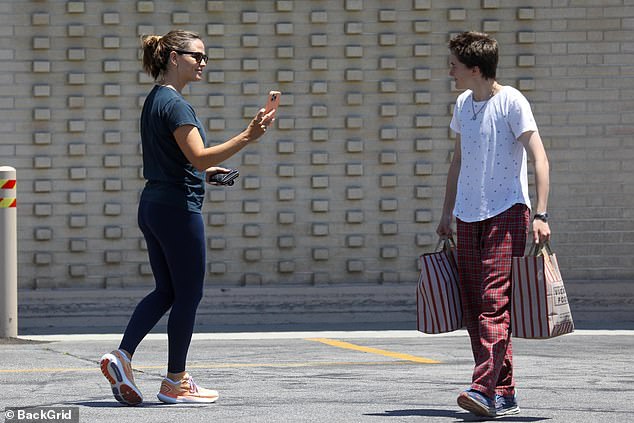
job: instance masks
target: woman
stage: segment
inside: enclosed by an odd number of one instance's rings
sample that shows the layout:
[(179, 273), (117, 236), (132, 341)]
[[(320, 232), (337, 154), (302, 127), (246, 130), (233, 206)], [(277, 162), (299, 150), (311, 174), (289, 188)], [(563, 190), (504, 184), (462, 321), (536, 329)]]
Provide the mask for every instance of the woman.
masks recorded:
[(217, 391), (198, 387), (186, 371), (186, 358), (192, 335), (197, 307), (202, 297), (205, 268), (205, 236), (201, 210), (205, 191), (204, 186), (205, 174), (227, 173), (228, 169), (217, 166), (263, 135), (273, 120), (274, 111), (267, 114), (261, 109), (243, 132), (221, 144), (205, 148), (205, 131), (193, 108), (180, 93), (191, 82), (200, 81), (208, 59), (203, 42), (197, 33), (175, 29), (162, 36), (145, 36), (142, 41), (143, 57), (143, 69), (157, 81), (144, 103), (141, 118), (144, 176), (147, 181), (141, 197), (138, 212), (138, 222), (146, 240), (149, 259), (155, 279), (155, 289), (138, 304), (128, 324), (119, 348), (101, 358), (101, 370), (110, 383), (115, 398), (125, 405), (136, 405), (142, 403), (142, 394), (134, 382), (131, 361), (137, 347), (147, 334), (171, 307), (168, 323), (168, 366), (166, 378), (162, 381), (158, 399), (168, 403), (193, 402), (211, 403), (218, 399)]
[[(452, 219), (456, 215), (459, 278), (464, 318), (470, 338), (475, 364), (470, 388), (460, 394), (457, 400), (460, 407), (480, 416), (493, 417), (516, 414), (520, 412), (515, 393), (510, 325), (511, 266), (512, 256), (523, 256), (529, 225), (533, 227), (533, 242), (546, 242), (552, 234), (548, 224), (547, 206), (549, 191), (549, 166), (547, 156), (529, 102), (519, 91), (510, 86), (503, 86), (496, 81), (498, 58), (498, 42), (485, 34), (465, 31), (450, 40), (450, 76), (454, 79), (456, 87), (465, 91), (458, 96), (450, 126), (456, 134), (454, 154), (448, 173), (443, 210), (437, 232), (442, 238), (452, 235)], [(528, 193), (527, 154), (534, 166), (536, 195), (531, 225), (529, 216), (531, 204)]]

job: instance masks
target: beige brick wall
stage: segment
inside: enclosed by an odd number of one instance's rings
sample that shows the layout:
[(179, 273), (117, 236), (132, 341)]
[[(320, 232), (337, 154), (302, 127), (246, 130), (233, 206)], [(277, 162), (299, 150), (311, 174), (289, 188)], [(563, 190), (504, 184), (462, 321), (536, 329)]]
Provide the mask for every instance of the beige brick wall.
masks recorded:
[(108, 287), (153, 283), (142, 238), (136, 224), (136, 207), (142, 184), (138, 126), (139, 108), (152, 83), (142, 72), (138, 58), (139, 35), (164, 32), (178, 26), (202, 33), (211, 58), (204, 82), (192, 85), (186, 94), (207, 126), (209, 140), (219, 142), (244, 128), (271, 88), (285, 92), (276, 127), (262, 141), (225, 163), (240, 168), (242, 177), (234, 187), (209, 189), (204, 210), (207, 226), (209, 283), (229, 285), (359, 283), (413, 283), (417, 276), (416, 257), (433, 248), (452, 143), (448, 128), (451, 108), (457, 94), (447, 76), (447, 42), (451, 34), (469, 29), (487, 31), (501, 42), (500, 82), (521, 88), (531, 102), (551, 159), (553, 244), (567, 279), (631, 279), (634, 275), (633, 148), (634, 72), (634, 6), (628, 1), (521, 2), (498, 0), (433, 2), (429, 0), (247, 1), (0, 1), (0, 164), (18, 168), (20, 287)]

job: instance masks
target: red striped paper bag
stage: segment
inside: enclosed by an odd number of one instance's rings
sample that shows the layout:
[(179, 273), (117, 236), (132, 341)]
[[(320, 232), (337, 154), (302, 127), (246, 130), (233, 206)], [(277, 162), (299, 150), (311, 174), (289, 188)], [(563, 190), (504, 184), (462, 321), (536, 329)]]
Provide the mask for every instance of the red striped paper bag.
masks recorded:
[(564, 285), (555, 254), (551, 251), (549, 245), (545, 244), (534, 249), (526, 257), (513, 257), (512, 274), (512, 281), (511, 324), (513, 336), (523, 338), (540, 339), (551, 338), (573, 332), (574, 325)]
[[(443, 250), (421, 255), (419, 259), (421, 271), (418, 282), (417, 293), (417, 329), (422, 332), (430, 334), (435, 334), (453, 331), (463, 327), (462, 314), (462, 309), (458, 284), (458, 276), (455, 253), (455, 245), (445, 240)], [(440, 240), (438, 247), (444, 241)]]

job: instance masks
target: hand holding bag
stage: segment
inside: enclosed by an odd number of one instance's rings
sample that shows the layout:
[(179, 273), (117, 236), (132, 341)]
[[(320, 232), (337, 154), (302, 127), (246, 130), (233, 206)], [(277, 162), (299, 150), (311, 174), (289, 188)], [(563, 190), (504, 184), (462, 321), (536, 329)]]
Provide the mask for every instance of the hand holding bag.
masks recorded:
[(421, 255), (419, 259), (421, 268), (417, 289), (417, 329), (422, 332), (430, 334), (435, 334), (454, 331), (463, 327), (462, 310), (459, 287), (455, 244), (452, 238), (441, 238), (436, 247), (435, 252)]
[(513, 336), (522, 338), (541, 339), (550, 338), (573, 332), (574, 325), (565, 289), (555, 254), (551, 250), (548, 242), (541, 244), (534, 244), (531, 248), (529, 254), (523, 257), (513, 257), (512, 272), (511, 328)]

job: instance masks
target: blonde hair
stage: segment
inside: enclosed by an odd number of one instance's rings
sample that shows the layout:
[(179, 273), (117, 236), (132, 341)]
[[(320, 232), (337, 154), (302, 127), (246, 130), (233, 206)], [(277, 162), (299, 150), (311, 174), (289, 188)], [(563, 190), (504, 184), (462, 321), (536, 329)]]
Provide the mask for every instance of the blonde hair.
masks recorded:
[(143, 68), (148, 75), (152, 76), (155, 80), (166, 71), (171, 51), (178, 50), (185, 50), (189, 48), (189, 44), (193, 41), (202, 38), (196, 33), (191, 31), (179, 30), (173, 30), (162, 36), (158, 35), (144, 35), (141, 42), (142, 46), (143, 56), (142, 60)]

